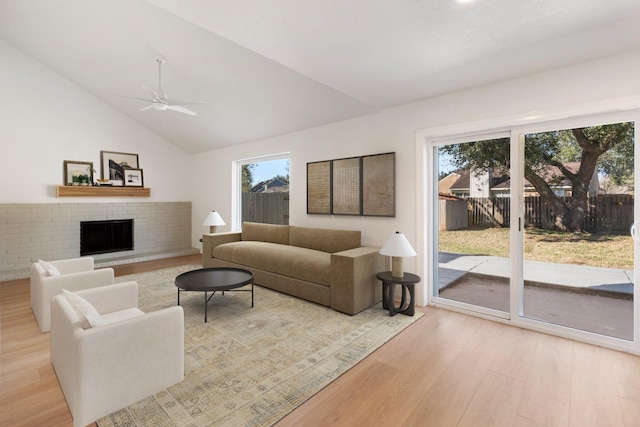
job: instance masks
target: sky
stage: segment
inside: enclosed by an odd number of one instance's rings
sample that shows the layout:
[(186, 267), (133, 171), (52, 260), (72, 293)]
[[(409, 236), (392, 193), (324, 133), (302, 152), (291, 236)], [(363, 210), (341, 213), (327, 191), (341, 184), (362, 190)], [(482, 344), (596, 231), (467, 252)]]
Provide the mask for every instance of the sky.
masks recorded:
[(289, 172), (287, 169), (287, 165), (288, 159), (281, 159), (279, 160), (275, 160), (267, 161), (256, 163), (257, 165), (253, 170), (253, 183), (254, 185), (262, 181), (265, 181), (279, 175), (287, 176)]

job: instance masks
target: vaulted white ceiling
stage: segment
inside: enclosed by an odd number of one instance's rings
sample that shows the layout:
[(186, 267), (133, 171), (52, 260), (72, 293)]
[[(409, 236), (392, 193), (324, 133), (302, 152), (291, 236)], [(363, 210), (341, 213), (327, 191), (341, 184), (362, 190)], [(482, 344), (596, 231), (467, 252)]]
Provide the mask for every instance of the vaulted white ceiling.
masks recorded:
[[(640, 0), (477, 0), (465, 3), (452, 0), (57, 0), (0, 0), (0, 37), (17, 48), (191, 154), (374, 113), (383, 108), (633, 50), (640, 49)], [(143, 85), (158, 88), (158, 57), (168, 60), (162, 70), (162, 88), (171, 99), (208, 101), (206, 105), (188, 106), (199, 114), (191, 117), (174, 111), (138, 110), (148, 104), (124, 96), (147, 98)]]

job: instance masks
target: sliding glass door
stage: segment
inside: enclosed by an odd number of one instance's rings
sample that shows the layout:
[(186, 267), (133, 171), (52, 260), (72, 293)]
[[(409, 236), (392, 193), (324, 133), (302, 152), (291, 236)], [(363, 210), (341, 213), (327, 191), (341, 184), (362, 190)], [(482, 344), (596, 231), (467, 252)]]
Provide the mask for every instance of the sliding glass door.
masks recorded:
[[(428, 214), (432, 219), (429, 242), (433, 255), (431, 302), (508, 319), (515, 324), (614, 346), (627, 347), (637, 342), (635, 326), (640, 320), (634, 296), (636, 245), (630, 233), (633, 224), (640, 223), (640, 209), (635, 205), (634, 190), (639, 181), (635, 159), (636, 113), (629, 112), (597, 118), (591, 117), (509, 129), (497, 133), (456, 136), (431, 141), (427, 144), (429, 164), (433, 167), (430, 195), (433, 205)], [(640, 245), (640, 230), (636, 234)]]
[(510, 289), (510, 259), (509, 216), (510, 202), (508, 190), (510, 171), (510, 144), (508, 135), (489, 135), (478, 139), (439, 145), (435, 151), (438, 168), (438, 198), (436, 239), (438, 251), (437, 286), (434, 286), (434, 296), (463, 305), (470, 305), (499, 316), (505, 316), (509, 313)]
[(527, 318), (601, 335), (633, 341), (634, 333), (633, 285), (634, 245), (629, 232), (634, 220), (634, 122), (622, 122), (531, 133), (525, 136), (524, 185), (523, 191), (524, 201), (524, 305), (523, 315)]

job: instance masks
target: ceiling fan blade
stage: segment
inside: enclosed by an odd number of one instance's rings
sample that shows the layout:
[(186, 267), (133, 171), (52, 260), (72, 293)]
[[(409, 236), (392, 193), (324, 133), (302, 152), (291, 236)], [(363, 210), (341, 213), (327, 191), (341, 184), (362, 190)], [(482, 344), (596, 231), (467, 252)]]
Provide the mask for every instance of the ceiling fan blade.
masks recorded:
[(117, 95), (112, 95), (122, 98), (137, 100), (147, 102), (151, 102), (152, 100), (148, 98), (133, 97), (124, 95), (120, 95), (116, 94)]
[(152, 89), (148, 87), (143, 85), (142, 87), (146, 90), (152, 95), (153, 99), (153, 101), (158, 101), (162, 98), (161, 97), (157, 92)]
[(198, 114), (197, 113), (193, 111), (183, 107), (179, 105), (168, 105), (167, 108), (171, 110), (177, 111), (182, 113), (194, 116)]
[(127, 98), (146, 102), (152, 101), (150, 99), (146, 98), (131, 97), (127, 97)]
[(183, 100), (171, 99), (171, 102), (177, 105), (183, 106), (186, 105), (205, 105), (209, 103), (205, 101), (189, 100)]
[(144, 107), (138, 110), (141, 111), (145, 111), (150, 109), (153, 108), (153, 105), (149, 105), (145, 107)]

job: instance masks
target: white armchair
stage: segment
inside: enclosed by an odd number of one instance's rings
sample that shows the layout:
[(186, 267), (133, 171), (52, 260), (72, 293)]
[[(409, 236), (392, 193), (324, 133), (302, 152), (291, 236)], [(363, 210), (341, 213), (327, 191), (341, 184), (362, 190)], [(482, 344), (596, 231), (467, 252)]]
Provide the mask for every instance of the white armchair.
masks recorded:
[(183, 380), (184, 376), (184, 316), (182, 306), (173, 306), (145, 314), (138, 309), (138, 285), (135, 281), (75, 292), (96, 309), (100, 316), (100, 325), (83, 330), (83, 323), (87, 326), (85, 319), (66, 296), (61, 294), (54, 297), (52, 303), (51, 361), (73, 418), (74, 427), (83, 427), (102, 417), (145, 398)]
[(30, 275), (31, 306), (37, 323), (41, 332), (49, 332), (51, 325), (51, 301), (54, 296), (60, 293), (63, 288), (72, 291), (114, 284), (114, 269), (108, 268), (94, 269), (94, 257), (82, 257), (77, 258), (48, 262), (60, 275), (51, 275), (40, 262), (32, 263)]

